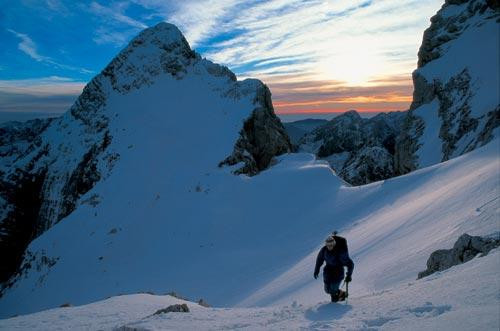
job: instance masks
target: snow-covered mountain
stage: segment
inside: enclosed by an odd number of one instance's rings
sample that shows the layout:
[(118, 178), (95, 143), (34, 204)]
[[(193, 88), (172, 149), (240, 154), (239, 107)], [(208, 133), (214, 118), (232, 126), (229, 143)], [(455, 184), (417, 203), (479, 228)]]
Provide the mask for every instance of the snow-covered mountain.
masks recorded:
[(371, 118), (362, 118), (356, 111), (351, 110), (331, 120), (302, 137), (298, 142), (298, 151), (316, 154), (320, 158), (326, 160), (339, 176), (349, 183), (355, 185), (359, 185), (389, 178), (395, 176), (394, 165), (394, 156), (396, 137), (400, 134), (401, 126), (406, 115), (402, 112), (381, 113)]
[(500, 36), (500, 6), (498, 1), (480, 0), (447, 0), (437, 14), (431, 18), (431, 26), (425, 31), (418, 55), (418, 67), (413, 74), (414, 89), (413, 100), (396, 149), (395, 165), (398, 173), (404, 173), (450, 159), (479, 147), (499, 136), (500, 112), (499, 92), (500, 88), (499, 44)]
[[(168, 228), (175, 228), (178, 223), (203, 221), (206, 217), (199, 214), (189, 216), (190, 211), (196, 211), (199, 199), (208, 195), (211, 188), (204, 184), (211, 175), (233, 172), (253, 175), (268, 167), (274, 156), (290, 151), (291, 145), (281, 123), (274, 113), (268, 88), (258, 80), (237, 81), (235, 75), (225, 67), (207, 61), (191, 50), (186, 40), (175, 26), (163, 23), (140, 33), (108, 66), (87, 85), (71, 109), (60, 118), (49, 121), (32, 121), (19, 128), (3, 126), (2, 154), (0, 192), (2, 262), (3, 302), (8, 302), (10, 297), (21, 303), (23, 298), (13, 288), (22, 288), (23, 277), (44, 268), (57, 269), (63, 262), (46, 247), (26, 250), (20, 270), (20, 258), (29, 242), (59, 222), (70, 224), (76, 218), (90, 226), (102, 226), (108, 221), (117, 222), (113, 228), (122, 229), (129, 222), (152, 228), (147, 222), (164, 222)], [(152, 204), (166, 208), (159, 214), (151, 217)], [(62, 235), (73, 241), (74, 233)], [(167, 240), (169, 231), (164, 231), (162, 240)], [(73, 262), (84, 263), (76, 255)], [(11, 277), (15, 271), (20, 271), (15, 277)]]

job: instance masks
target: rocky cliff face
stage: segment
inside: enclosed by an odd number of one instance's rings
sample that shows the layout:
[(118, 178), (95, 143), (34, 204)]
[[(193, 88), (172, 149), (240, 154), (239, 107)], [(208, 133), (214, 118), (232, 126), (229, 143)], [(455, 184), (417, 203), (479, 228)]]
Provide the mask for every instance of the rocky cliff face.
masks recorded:
[[(42, 121), (38, 120), (27, 122), (15, 128), (0, 127), (0, 203), (2, 207), (0, 218), (2, 267), (0, 281), (4, 283), (4, 288), (12, 286), (17, 278), (12, 276), (19, 268), (24, 253), (23, 268), (42, 263), (43, 255), (24, 252), (30, 241), (68, 216), (78, 207), (98, 205), (101, 198), (96, 193), (82, 198), (97, 185), (110, 178), (116, 165), (122, 163), (122, 157), (131, 154), (136, 145), (140, 145), (150, 153), (142, 156), (146, 167), (155, 164), (177, 140), (173, 133), (188, 121), (184, 116), (202, 121), (209, 127), (197, 129), (206, 133), (198, 139), (196, 147), (188, 143), (177, 148), (177, 158), (186, 157), (186, 164), (201, 162), (203, 158), (211, 160), (207, 167), (243, 162), (237, 173), (255, 174), (268, 166), (275, 155), (290, 151), (290, 143), (279, 120), (274, 114), (269, 90), (262, 82), (255, 80), (237, 81), (235, 75), (227, 68), (203, 59), (191, 49), (180, 31), (172, 24), (162, 23), (143, 31), (120, 52), (101, 73), (90, 81), (69, 111), (60, 118)], [(156, 127), (161, 124), (165, 128), (156, 136), (150, 136), (154, 131), (140, 126)], [(212, 159), (202, 155), (214, 145), (218, 146)], [(187, 149), (200, 154), (199, 159), (194, 161), (187, 153)], [(160, 143), (161, 147), (154, 149), (150, 145)], [(210, 125), (218, 126), (210, 134)], [(210, 145), (196, 152), (204, 143)], [(196, 103), (197, 97), (205, 101)], [(189, 132), (191, 126), (183, 128)]]
[(0, 251), (3, 252), (0, 268), (0, 281), (6, 280), (17, 267), (28, 242), (34, 238), (34, 215), (38, 213), (39, 195), (45, 174), (44, 170), (37, 174), (29, 174), (21, 169), (7, 177), (4, 173), (15, 163), (29, 153), (33, 146), (40, 145), (40, 134), (49, 126), (53, 119), (37, 119), (24, 122), (11, 122), (3, 123), (0, 127), (0, 221)]
[(500, 6), (498, 1), (482, 0), (457, 0), (446, 2), (435, 16), (431, 17), (431, 26), (424, 32), (423, 41), (418, 54), (418, 67), (413, 74), (414, 89), (413, 100), (398, 141), (395, 156), (396, 173), (403, 174), (413, 170), (450, 159), (484, 145), (499, 135), (500, 111), (498, 92), (500, 88), (499, 77), (499, 66)]
[(220, 166), (242, 164), (233, 173), (240, 174), (254, 175), (269, 166), (273, 157), (284, 153), (291, 152), (292, 148), (289, 138), (281, 122), (274, 112), (271, 97), (271, 93), (267, 86), (263, 85), (258, 88), (254, 103), (256, 107), (249, 118), (245, 121), (239, 137), (230, 156), (225, 159), (219, 164)]
[(385, 113), (378, 114), (372, 118), (362, 118), (356, 111), (349, 111), (333, 119), (326, 124), (314, 130), (299, 140), (298, 147), (299, 151), (314, 153), (320, 158), (327, 160), (333, 169), (346, 181), (354, 185), (360, 185), (392, 177), (394, 176), (394, 166), (393, 157), (395, 149), (395, 139), (399, 135), (401, 124), (404, 118), (405, 114), (401, 112)]

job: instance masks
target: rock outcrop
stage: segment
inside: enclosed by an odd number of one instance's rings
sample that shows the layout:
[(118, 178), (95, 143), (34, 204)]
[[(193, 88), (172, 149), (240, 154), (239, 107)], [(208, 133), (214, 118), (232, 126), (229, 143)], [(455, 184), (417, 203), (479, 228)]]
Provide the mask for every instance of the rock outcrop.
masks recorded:
[(360, 185), (389, 178), (394, 176), (394, 163), (393, 159), (396, 138), (400, 133), (400, 127), (405, 115), (403, 112), (382, 113), (370, 118), (363, 118), (355, 111), (349, 111), (335, 118), (304, 136), (298, 143), (298, 151), (314, 153), (320, 158), (327, 160), (337, 174), (350, 184)]
[(181, 312), (183, 313), (190, 312), (189, 307), (188, 308), (187, 304), (175, 304), (167, 307), (166, 308), (157, 310), (153, 315), (175, 312)]
[(427, 262), (427, 269), (418, 274), (418, 279), (425, 277), (436, 272), (445, 270), (450, 268), (453, 266), (464, 263), (469, 261), (478, 255), (483, 256), (487, 255), (491, 250), (500, 246), (500, 239), (497, 234), (495, 237), (489, 237), (471, 236), (465, 233), (466, 234), (461, 235), (455, 243), (452, 249), (443, 249), (433, 252), (430, 256)]
[(279, 155), (286, 153), (291, 152), (292, 148), (289, 138), (281, 122), (274, 112), (271, 97), (271, 93), (267, 86), (263, 85), (258, 87), (258, 91), (254, 103), (256, 107), (249, 118), (244, 122), (243, 127), (240, 132), (240, 136), (235, 145), (232, 154), (219, 164), (221, 166), (227, 165), (231, 166), (239, 163), (243, 164), (233, 172), (239, 174), (255, 175), (269, 166), (273, 157)]
[(431, 18), (431, 26), (424, 32), (423, 41), (418, 54), (418, 68), (413, 73), (414, 90), (412, 103), (398, 140), (395, 156), (395, 168), (397, 174), (402, 174), (449, 159), (470, 151), (487, 143), (499, 135), (500, 113), (500, 103), (498, 99), (499, 83), (499, 56), (498, 41), (500, 37), (500, 12), (498, 1), (478, 0), (446, 1), (436, 15)]

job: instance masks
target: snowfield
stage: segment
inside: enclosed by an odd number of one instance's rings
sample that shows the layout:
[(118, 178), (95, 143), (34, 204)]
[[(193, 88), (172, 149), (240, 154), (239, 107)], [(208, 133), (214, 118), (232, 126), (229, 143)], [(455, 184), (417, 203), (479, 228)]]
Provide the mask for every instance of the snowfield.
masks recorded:
[[(218, 308), (206, 308), (187, 301), (191, 312), (151, 315), (157, 310), (183, 301), (172, 297), (143, 294), (124, 295), (81, 306), (52, 309), (28, 315), (1, 320), (0, 328), (11, 330), (98, 330), (134, 330), (223, 329), (402, 330), (498, 330), (500, 250), (496, 249), (485, 256), (418, 280), (417, 273), (424, 269), (429, 254), (436, 249), (449, 248), (463, 232), (475, 235), (499, 234), (499, 143), (498, 139), (481, 148), (454, 159), (399, 177), (358, 187), (346, 187), (324, 163), (315, 161), (310, 154), (292, 154), (281, 157), (278, 164), (255, 177), (227, 176), (233, 185), (215, 186), (216, 182), (200, 184), (228, 201), (211, 212), (230, 213), (234, 218), (220, 219), (221, 228), (212, 220), (197, 234), (192, 227), (191, 244), (200, 246), (198, 251), (184, 246), (172, 252), (163, 251), (158, 242), (160, 233), (134, 227), (126, 233), (131, 224), (123, 224), (115, 239), (104, 242), (109, 246), (106, 257), (122, 250), (123, 263), (135, 263), (136, 269), (110, 265), (90, 282), (82, 292), (79, 282), (72, 280), (74, 304), (91, 301), (106, 294), (105, 286), (111, 286), (110, 274), (119, 282), (120, 271), (127, 270), (126, 276), (151, 286), (150, 290), (160, 293), (165, 284), (193, 299), (201, 297)], [(348, 303), (330, 304), (322, 289), (322, 282), (312, 278), (315, 256), (326, 234), (337, 228), (347, 239), (355, 266)], [(30, 311), (42, 306), (58, 305), (67, 302), (66, 292), (49, 285), (37, 290)], [(141, 243), (144, 260), (157, 259), (157, 268), (142, 268), (131, 255), (134, 251), (125, 249), (126, 242), (134, 247)], [(56, 232), (70, 230), (78, 220), (58, 224), (40, 238), (47, 242)], [(66, 253), (75, 261), (86, 259), (89, 247)], [(77, 246), (82, 243), (75, 239), (84, 234), (81, 228), (74, 228), (70, 238)], [(131, 234), (143, 230), (148, 240), (141, 242)], [(6, 302), (15, 305), (15, 296), (2, 301), (2, 312), (7, 312)], [(170, 273), (166, 272), (165, 262), (176, 256), (176, 263), (169, 262)], [(97, 268), (84, 261), (80, 270)], [(214, 240), (212, 244), (201, 241), (202, 234)], [(191, 266), (196, 275), (191, 277), (185, 270)], [(68, 281), (58, 278), (63, 288)], [(218, 238), (214, 230), (225, 231)], [(202, 198), (212, 195), (198, 192)], [(125, 237), (120, 245), (120, 234)], [(79, 260), (73, 255), (79, 251)], [(110, 227), (107, 223), (100, 231)], [(47, 301), (41, 305), (40, 297)]]

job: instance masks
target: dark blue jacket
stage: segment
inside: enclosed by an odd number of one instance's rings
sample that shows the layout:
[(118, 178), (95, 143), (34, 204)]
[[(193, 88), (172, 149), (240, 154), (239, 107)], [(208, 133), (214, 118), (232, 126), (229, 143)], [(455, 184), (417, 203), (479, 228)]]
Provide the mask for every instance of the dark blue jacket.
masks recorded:
[(348, 267), (347, 275), (351, 276), (353, 271), (354, 265), (353, 261), (350, 258), (347, 251), (342, 251), (334, 247), (330, 252), (325, 245), (320, 250), (316, 260), (314, 275), (320, 274), (319, 273), (320, 268), (325, 261), (327, 263), (323, 269), (323, 277), (325, 283), (340, 282), (344, 277), (344, 267)]

